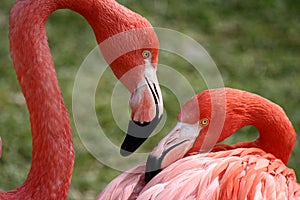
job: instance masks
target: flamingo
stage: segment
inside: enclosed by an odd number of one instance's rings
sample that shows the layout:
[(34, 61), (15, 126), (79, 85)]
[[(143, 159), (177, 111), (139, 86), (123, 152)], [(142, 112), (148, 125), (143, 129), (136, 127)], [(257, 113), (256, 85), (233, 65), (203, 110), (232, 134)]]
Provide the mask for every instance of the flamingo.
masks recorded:
[[(11, 57), (13, 61), (17, 76), (29, 110), (32, 136), (32, 165), (25, 182), (20, 186), (8, 192), (0, 191), (0, 200), (21, 199), (66, 199), (70, 184), (74, 161), (74, 152), (71, 129), (67, 110), (64, 104), (50, 52), (45, 31), (45, 24), (48, 17), (52, 12), (58, 9), (68, 8), (84, 16), (93, 29), (101, 50), (116, 76), (120, 79), (132, 94), (130, 102), (132, 110), (132, 120), (136, 126), (145, 126), (161, 116), (162, 102), (161, 94), (156, 75), (156, 71), (158, 51), (158, 40), (152, 26), (146, 19), (124, 7), (112, 0), (25, 0), (19, 0), (13, 7), (10, 14), (9, 36)], [(114, 40), (110, 43), (105, 42), (115, 35), (127, 31), (138, 34), (127, 34), (123, 40)], [(127, 49), (132, 51), (114, 59), (114, 52)], [(129, 78), (121, 79), (129, 70), (131, 74)], [(131, 139), (125, 146), (137, 141)], [(142, 129), (132, 131), (129, 126), (129, 132), (133, 131), (136, 135), (142, 134), (134, 132)], [(2, 151), (1, 141), (0, 139), (0, 150)], [(117, 49), (118, 45), (123, 49)], [(104, 47), (100, 42), (105, 43)]]
[[(97, 199), (221, 199), (300, 199), (300, 186), (297, 182), (294, 171), (286, 166), (292, 151), (296, 136), (294, 128), (281, 107), (258, 95), (236, 89), (224, 88), (205, 90), (191, 98), (182, 108), (178, 115), (178, 122), (174, 129), (155, 147), (149, 156), (147, 161), (140, 164), (117, 177), (98, 195)], [(210, 153), (201, 152), (201, 146), (203, 145), (212, 121), (212, 95), (217, 106), (216, 112), (222, 103), (226, 102), (226, 114), (223, 127), (217, 141), (222, 141), (244, 126), (251, 125), (258, 127), (260, 135), (256, 140), (249, 142), (242, 142), (231, 146), (224, 144), (216, 144)], [(226, 96), (225, 100), (222, 92)], [(199, 113), (196, 108), (199, 108)]]
[[(105, 59), (110, 65), (113, 72), (116, 76), (127, 88), (131, 94), (130, 101), (130, 106), (132, 110), (131, 119), (128, 126), (128, 132), (122, 144), (120, 153), (125, 157), (135, 151), (148, 137), (160, 121), (163, 111), (163, 102), (161, 93), (156, 74), (159, 44), (158, 39), (150, 23), (144, 18), (112, 0), (97, 1), (89, 0), (82, 0), (75, 3), (70, 0), (55, 0), (21, 1), (21, 0), (16, 3), (11, 12), (10, 19), (10, 33), (11, 57), (15, 60), (14, 64), (18, 74), (22, 74), (26, 71), (31, 71), (24, 67), (19, 69), (18, 65), (40, 65), (42, 64), (53, 65), (51, 55), (48, 50), (47, 37), (45, 33), (45, 24), (48, 17), (51, 13), (58, 9), (68, 8), (82, 15), (92, 27), (101, 51)], [(35, 51), (30, 50), (34, 47)]]

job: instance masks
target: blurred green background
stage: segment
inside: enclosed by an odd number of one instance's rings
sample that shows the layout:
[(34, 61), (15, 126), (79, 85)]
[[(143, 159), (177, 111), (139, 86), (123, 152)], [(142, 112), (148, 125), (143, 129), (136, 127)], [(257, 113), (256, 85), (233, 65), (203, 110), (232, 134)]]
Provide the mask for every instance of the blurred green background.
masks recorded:
[[(300, 26), (300, 2), (293, 0), (285, 0), (248, 1), (229, 0), (225, 2), (219, 0), (193, 1), (181, 1), (175, 0), (161, 1), (157, 0), (153, 1), (124, 0), (118, 2), (147, 18), (154, 26), (168, 28), (179, 31), (190, 36), (204, 46), (218, 66), (226, 86), (242, 89), (259, 94), (282, 106), (292, 122), (297, 132), (300, 131)], [(70, 113), (76, 155), (75, 166), (69, 195), (69, 199), (93, 199), (119, 172), (103, 165), (91, 156), (82, 144), (76, 131), (72, 117), (72, 91), (74, 79), (77, 71), (86, 56), (95, 47), (96, 43), (92, 30), (84, 19), (80, 15), (68, 10), (60, 10), (52, 14), (47, 22), (47, 33), (60, 84), (65, 101)], [(29, 170), (31, 162), (31, 141), (30, 128), (27, 109), (21, 94), (9, 53), (8, 30), (8, 16), (14, 1), (10, 0), (2, 0), (0, 6), (0, 132), (3, 142), (3, 156), (0, 160), (0, 189), (7, 190), (14, 188), (24, 181)], [(98, 90), (96, 101), (96, 108), (99, 121), (107, 136), (119, 146), (124, 135), (114, 122), (111, 112), (111, 92), (116, 81), (110, 70), (106, 70)], [(139, 151), (149, 152), (154, 146), (176, 123), (176, 115), (179, 109), (179, 105), (174, 95), (167, 87), (162, 87), (165, 109), (168, 115), (167, 121), (160, 134), (148, 140)], [(160, 52), (160, 62), (168, 65), (185, 75), (189, 80), (197, 92), (206, 88), (201, 77), (197, 77), (189, 64), (182, 59)], [(257, 129), (245, 127), (225, 142), (232, 143), (256, 138)], [(300, 179), (300, 138), (299, 136), (288, 166), (294, 169)]]

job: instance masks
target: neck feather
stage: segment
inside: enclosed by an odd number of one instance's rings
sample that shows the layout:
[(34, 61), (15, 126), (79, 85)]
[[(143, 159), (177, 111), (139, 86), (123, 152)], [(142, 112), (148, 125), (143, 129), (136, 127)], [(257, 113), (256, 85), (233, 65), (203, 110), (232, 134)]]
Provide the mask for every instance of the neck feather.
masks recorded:
[(255, 126), (258, 130), (260, 135), (255, 141), (239, 143), (233, 146), (235, 147), (258, 147), (269, 153), (271, 153), (284, 162), (287, 163), (291, 154), (296, 138), (296, 133), (290, 121), (281, 107), (262, 97), (251, 93), (235, 90), (227, 89), (227, 114), (224, 129), (219, 141), (221, 141), (232, 134), (237, 130), (249, 125)]
[[(100, 15), (105, 15), (105, 8), (110, 7), (110, 12), (105, 16), (109, 16), (117, 5), (114, 1), (106, 0), (101, 1), (87, 0), (79, 0), (75, 1), (69, 0), (28, 0), (26, 1), (18, 1), (12, 9), (10, 17), (10, 27), (9, 34), (11, 55), (22, 91), (25, 97), (30, 115), (31, 128), (32, 134), (32, 165), (27, 178), (23, 185), (14, 190), (4, 193), (0, 191), (0, 199), (30, 199), (28, 198), (39, 199), (43, 195), (47, 195), (42, 199), (66, 199), (68, 193), (74, 161), (74, 153), (71, 130), (69, 122), (69, 116), (63, 101), (47, 40), (45, 29), (45, 24), (48, 17), (53, 11), (62, 8), (68, 8), (77, 12), (84, 16), (89, 23), (93, 25), (93, 13), (97, 12)], [(112, 32), (108, 29), (103, 29), (103, 33), (96, 39), (99, 41), (103, 40)], [(97, 26), (106, 26), (102, 20)]]

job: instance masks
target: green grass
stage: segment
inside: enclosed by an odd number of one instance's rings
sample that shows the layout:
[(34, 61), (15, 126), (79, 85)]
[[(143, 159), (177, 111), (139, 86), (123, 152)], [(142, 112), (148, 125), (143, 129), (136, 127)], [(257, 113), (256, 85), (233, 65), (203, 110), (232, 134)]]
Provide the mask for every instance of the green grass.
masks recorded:
[[(300, 2), (291, 0), (285, 1), (238, 1), (230, 0), (225, 2), (216, 0), (196, 1), (152, 1), (124, 0), (121, 3), (149, 19), (154, 26), (168, 28), (182, 32), (192, 37), (205, 47), (216, 63), (222, 75), (226, 86), (242, 89), (259, 94), (282, 106), (292, 122), (297, 132), (300, 132), (300, 34)], [(76, 155), (75, 166), (69, 195), (69, 199), (92, 199), (120, 172), (105, 166), (92, 157), (82, 144), (76, 131), (72, 117), (72, 91), (74, 79), (77, 71), (82, 62), (89, 52), (95, 47), (96, 43), (92, 30), (83, 18), (77, 14), (70, 11), (61, 10), (52, 14), (47, 23), (47, 33), (64, 99), (70, 113)], [(14, 188), (24, 181), (30, 167), (31, 157), (31, 141), (30, 128), (27, 109), (24, 103), (9, 54), (8, 35), (8, 15), (14, 1), (10, 0), (0, 1), (0, 128), (0, 132), (3, 142), (3, 156), (0, 160), (0, 188), (6, 190)], [(111, 71), (107, 70), (102, 81), (108, 86), (97, 90), (102, 94), (97, 94), (96, 110), (100, 123), (109, 137), (118, 145), (122, 140), (121, 130), (116, 126), (110, 111), (110, 94), (113, 87), (114, 78)], [(166, 87), (162, 87), (166, 110), (168, 114), (167, 123), (159, 135), (148, 140), (140, 151), (149, 151), (161, 137), (169, 131), (175, 123), (179, 105), (174, 95)], [(161, 63), (168, 63), (175, 69), (186, 75), (193, 86), (198, 92), (204, 89), (203, 81), (194, 75), (187, 62), (174, 56), (168, 56), (162, 51), (160, 58)], [(299, 136), (288, 166), (294, 169), (300, 178), (300, 138)], [(257, 129), (246, 127), (227, 141), (231, 143), (252, 138)]]

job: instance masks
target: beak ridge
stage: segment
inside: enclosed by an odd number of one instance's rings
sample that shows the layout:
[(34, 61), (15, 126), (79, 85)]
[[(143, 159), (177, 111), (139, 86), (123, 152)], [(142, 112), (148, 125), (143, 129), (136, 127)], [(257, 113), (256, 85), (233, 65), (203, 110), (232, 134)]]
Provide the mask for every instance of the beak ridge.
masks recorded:
[(154, 149), (148, 157), (146, 165), (145, 180), (147, 182), (151, 180), (155, 176), (164, 168), (168, 166), (179, 159), (185, 156), (185, 155), (192, 147), (198, 135), (200, 130), (198, 124), (199, 123), (194, 124), (194, 125), (182, 123), (179, 122), (175, 127)]
[(129, 122), (127, 134), (121, 146), (120, 153), (123, 156), (128, 156), (135, 151), (138, 147), (142, 145), (151, 134), (154, 130), (160, 121), (162, 117), (163, 111), (163, 103), (161, 91), (159, 85), (156, 74), (156, 70), (147, 60), (146, 67), (144, 76), (132, 94), (130, 102), (130, 105), (132, 109), (132, 120)]
[(158, 159), (157, 157), (150, 155), (149, 154), (147, 161), (145, 175), (145, 179), (144, 179), (146, 183), (147, 183), (162, 170), (161, 167), (161, 159)]

